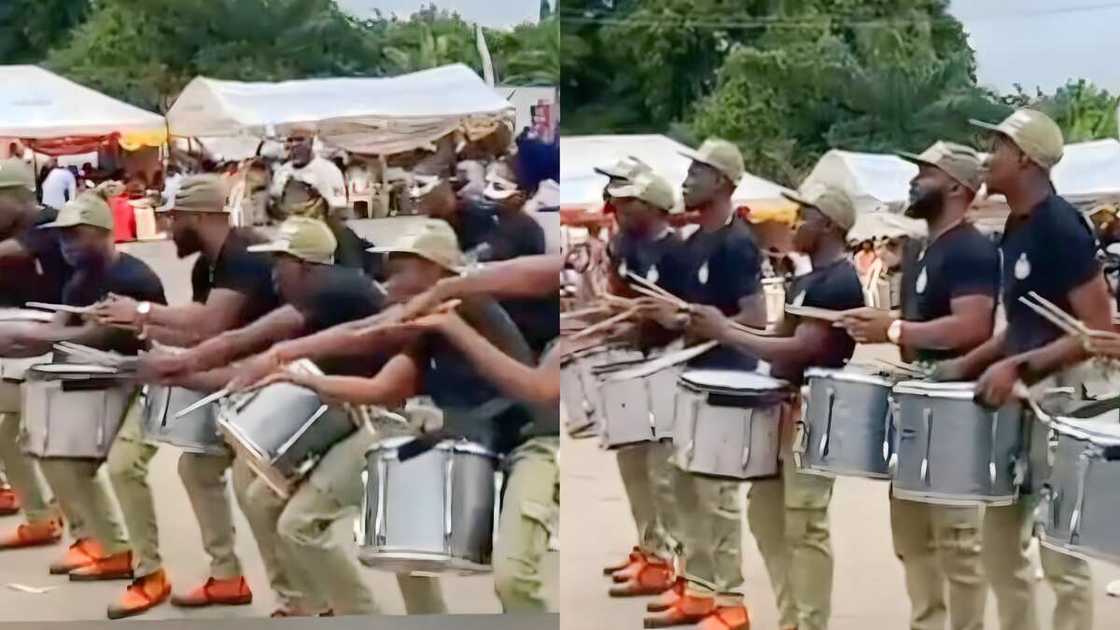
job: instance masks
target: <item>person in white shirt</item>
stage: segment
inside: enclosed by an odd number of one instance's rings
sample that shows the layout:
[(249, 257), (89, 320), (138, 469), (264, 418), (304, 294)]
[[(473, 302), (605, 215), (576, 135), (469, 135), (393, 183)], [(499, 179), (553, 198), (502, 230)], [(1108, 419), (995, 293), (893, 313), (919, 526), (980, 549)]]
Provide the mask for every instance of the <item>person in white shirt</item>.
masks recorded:
[(331, 209), (342, 209), (347, 207), (347, 191), (342, 173), (332, 162), (315, 154), (313, 148), (314, 134), (301, 131), (293, 131), (286, 142), (290, 160), (283, 164), (275, 174), (271, 191), (272, 198), (278, 200), (283, 196), (286, 187), (294, 174), (298, 173), (309, 176), (317, 182), (316, 189), (322, 192)]
[(55, 209), (60, 209), (69, 201), (76, 197), (77, 189), (77, 182), (72, 172), (52, 161), (52, 168), (42, 183), (42, 204)]

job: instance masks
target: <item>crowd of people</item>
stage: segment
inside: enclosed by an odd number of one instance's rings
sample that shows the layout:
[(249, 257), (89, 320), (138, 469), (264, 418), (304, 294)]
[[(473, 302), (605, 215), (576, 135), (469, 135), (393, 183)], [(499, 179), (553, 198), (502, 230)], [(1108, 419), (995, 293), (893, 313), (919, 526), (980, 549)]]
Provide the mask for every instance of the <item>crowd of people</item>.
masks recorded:
[[(79, 363), (58, 344), (75, 344), (130, 359), (132, 368), (116, 376), (130, 391), (120, 425), (103, 458), (41, 457), (29, 452), (22, 428), (47, 422), (19, 400), (24, 384), (5, 375), (0, 423), (0, 514), (22, 513), (23, 523), (0, 534), (0, 550), (66, 544), (46, 571), (76, 581), (127, 580), (127, 587), (107, 611), (110, 619), (137, 615), (166, 602), (182, 607), (248, 604), (265, 587), (278, 600), (275, 617), (372, 614), (380, 609), (356, 559), (336, 540), (338, 522), (352, 525), (365, 495), (362, 480), (367, 450), (387, 438), (422, 433), (467, 442), (501, 459), (505, 480), (492, 563), (495, 589), (505, 611), (544, 611), (546, 586), (556, 580), (541, 563), (557, 539), (559, 503), (557, 351), (560, 257), (547, 255), (543, 229), (526, 210), (541, 188), (530, 142), (492, 159), (477, 187), (457, 174), (456, 160), (416, 161), (410, 174), (409, 201), (424, 217), (393, 242), (374, 247), (346, 225), (346, 190), (336, 167), (313, 150), (313, 133), (288, 139), (289, 158), (269, 178), (268, 213), (281, 222), (274, 234), (233, 223), (229, 183), (216, 173), (170, 173), (160, 213), (180, 258), (198, 255), (190, 272), (191, 302), (175, 305), (166, 300), (165, 277), (118, 247), (119, 218), (112, 201), (121, 192), (105, 182), (87, 190), (67, 188), (64, 202), (53, 208), (28, 164), (17, 157), (0, 162), (0, 306), (18, 309), (31, 302), (61, 305), (52, 320), (0, 322), (0, 363), (38, 357), (43, 364)], [(279, 381), (296, 383), (349, 410), (356, 429), (330, 447), (288, 496), (282, 496), (242, 450), (224, 446), (211, 453), (181, 452), (177, 467), (211, 565), (207, 581), (172, 591), (172, 568), (163, 561), (154, 497), (167, 491), (150, 480), (150, 464), (158, 450), (170, 447), (147, 432), (145, 399), (161, 386), (200, 392), (258, 392)], [(269, 584), (249, 584), (235, 546), (230, 481), (265, 566)], [(409, 614), (447, 612), (439, 578), (397, 575)], [(443, 421), (434, 428), (416, 420), (405, 429), (384, 418), (409, 415), (416, 399), (431, 401)], [(314, 373), (291, 368), (305, 359), (318, 366)], [(274, 422), (304, 421), (280, 410)]]
[[(572, 320), (616, 316), (580, 341), (583, 349), (622, 343), (651, 357), (669, 357), (673, 342), (715, 341), (715, 347), (684, 364), (685, 376), (713, 369), (728, 373), (710, 396), (730, 395), (760, 372), (790, 385), (794, 399), (782, 405), (779, 475), (750, 481), (744, 511), (742, 482), (688, 470), (673, 439), (656, 438), (616, 449), (619, 470), (639, 536), (630, 555), (606, 569), (610, 597), (650, 597), (644, 628), (693, 626), (706, 630), (747, 630), (751, 620), (743, 594), (742, 516), (758, 545), (777, 605), (781, 630), (824, 630), (831, 619), (834, 570), (829, 518), (835, 477), (806, 473), (794, 459), (795, 428), (802, 418), (801, 388), (812, 370), (845, 368), (859, 344), (894, 344), (908, 365), (936, 381), (970, 382), (979, 403), (996, 410), (1016, 398), (1024, 383), (1033, 396), (1061, 384), (1084, 400), (1090, 381), (1108, 379), (1093, 356), (1115, 357), (1116, 334), (1103, 332), (1084, 340), (1068, 335), (1019, 300), (1035, 292), (1096, 331), (1112, 331), (1112, 300), (1099, 263), (1096, 237), (1081, 213), (1055, 192), (1049, 173), (1063, 154), (1063, 135), (1052, 119), (1034, 110), (1019, 110), (999, 124), (978, 123), (991, 140), (984, 150), (939, 141), (920, 154), (901, 155), (918, 166), (906, 214), (927, 224), (929, 234), (884, 257), (870, 241), (852, 249), (847, 238), (857, 219), (853, 201), (839, 188), (826, 186), (788, 198), (800, 207), (793, 237), (794, 256), (811, 260), (811, 268), (795, 272), (785, 291), (787, 310), (807, 307), (837, 314), (832, 319), (786, 314), (775, 330), (768, 331), (762, 282), (765, 255), (749, 223), (736, 213), (730, 197), (745, 169), (735, 145), (713, 137), (696, 151), (682, 188), (685, 208), (698, 213), (698, 225), (689, 233), (673, 229), (673, 186), (636, 156), (599, 170), (608, 180), (603, 196), (614, 209), (619, 231), (604, 248), (583, 248), (569, 257), (568, 266), (602, 271), (602, 281), (572, 277)], [(1011, 505), (946, 504), (891, 497), (890, 516), (893, 550), (903, 566), (913, 629), (981, 630), (989, 588), (995, 596), (1000, 627), (1006, 630), (1087, 630), (1093, 627), (1093, 580), (1087, 561), (1043, 546), (1041, 568), (1056, 599), (1051, 624), (1040, 624), (1034, 572), (1028, 554), (1044, 474), (1038, 470)], [(1011, 214), (997, 240), (982, 234), (967, 218), (981, 185), (1006, 198)], [(867, 294), (866, 279), (878, 266), (900, 269), (899, 304), (878, 304)], [(1031, 448), (1045, 448), (1046, 436), (1034, 433)]]

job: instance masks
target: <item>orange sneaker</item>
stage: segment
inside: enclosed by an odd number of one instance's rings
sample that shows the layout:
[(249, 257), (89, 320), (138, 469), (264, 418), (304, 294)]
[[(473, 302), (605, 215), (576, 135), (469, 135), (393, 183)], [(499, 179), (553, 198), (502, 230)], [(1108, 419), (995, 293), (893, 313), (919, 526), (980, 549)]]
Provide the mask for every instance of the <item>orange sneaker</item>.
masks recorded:
[(50, 565), (50, 575), (64, 575), (81, 568), (89, 566), (105, 556), (104, 550), (94, 539), (88, 538), (79, 539), (70, 546), (62, 559)]
[(750, 630), (750, 620), (748, 612), (744, 605), (726, 607), (719, 607), (697, 625), (697, 630)]
[(123, 579), (131, 580), (134, 576), (132, 568), (132, 557), (131, 550), (97, 559), (94, 563), (74, 570), (69, 573), (69, 579), (76, 582), (89, 581), (118, 580)]
[(625, 569), (635, 562), (643, 558), (643, 554), (638, 547), (634, 547), (628, 556), (625, 562), (616, 565), (605, 567), (604, 566), (603, 573), (606, 577)]
[(690, 596), (686, 594), (677, 601), (671, 608), (664, 612), (644, 619), (644, 628), (664, 628), (676, 626), (697, 624), (713, 614), (717, 609), (714, 598)]
[(0, 488), (0, 516), (8, 516), (16, 514), (21, 510), (21, 504), (18, 495), (10, 488)]
[(612, 597), (633, 597), (657, 595), (673, 588), (674, 584), (674, 576), (672, 567), (662, 562), (648, 562), (643, 566), (634, 579), (611, 588), (608, 593)]
[(185, 595), (173, 595), (170, 602), (174, 606), (188, 608), (195, 608), (216, 605), (234, 606), (251, 604), (253, 598), (252, 593), (244, 577), (240, 576), (234, 578), (222, 579), (210, 578), (202, 585)]
[(676, 602), (683, 596), (686, 582), (683, 577), (678, 577), (672, 586), (659, 597), (647, 605), (647, 611), (655, 613), (665, 611), (673, 607)]
[(6, 534), (0, 535), (0, 549), (11, 549), (41, 546), (55, 544), (61, 540), (63, 531), (62, 524), (53, 520), (21, 524), (14, 530)]
[(612, 581), (617, 584), (625, 583), (636, 579), (638, 575), (648, 562), (644, 555), (640, 555), (624, 568), (616, 572), (611, 575)]
[(108, 619), (119, 619), (138, 615), (164, 602), (169, 598), (171, 591), (171, 586), (162, 568), (153, 573), (135, 580), (127, 588), (121, 599), (115, 604), (108, 606)]

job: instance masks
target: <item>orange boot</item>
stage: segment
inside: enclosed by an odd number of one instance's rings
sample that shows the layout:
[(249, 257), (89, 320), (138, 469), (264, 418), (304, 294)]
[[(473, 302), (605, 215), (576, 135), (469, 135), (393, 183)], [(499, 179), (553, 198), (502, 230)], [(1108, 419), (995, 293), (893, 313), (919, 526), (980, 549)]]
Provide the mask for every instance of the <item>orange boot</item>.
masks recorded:
[(63, 533), (62, 524), (55, 520), (33, 522), (19, 525), (14, 531), (0, 535), (0, 549), (11, 549), (51, 545), (60, 541)]
[(674, 575), (673, 568), (664, 562), (654, 559), (646, 563), (639, 571), (635, 578), (624, 583), (611, 588), (608, 593), (612, 597), (634, 597), (654, 595), (658, 595), (674, 587)]
[(228, 579), (218, 579), (211, 577), (202, 585), (184, 595), (175, 595), (171, 597), (171, 604), (178, 607), (195, 608), (216, 605), (226, 605), (231, 606), (252, 604), (252, 593), (244, 577), (239, 576)]
[(696, 630), (750, 630), (750, 620), (748, 612), (745, 606), (741, 604), (733, 606), (721, 606), (699, 623)]
[(717, 609), (714, 597), (698, 597), (685, 594), (671, 608), (664, 612), (644, 619), (644, 628), (664, 628), (685, 625), (690, 625), (699, 623), (714, 613)]
[(101, 558), (89, 565), (74, 570), (69, 573), (70, 580), (75, 582), (129, 579), (133, 579), (132, 560), (132, 554), (130, 550)]
[(127, 588), (119, 602), (108, 607), (108, 619), (119, 619), (138, 615), (166, 601), (171, 594), (171, 586), (163, 569), (159, 569), (155, 572), (135, 580)]
[(51, 564), (50, 569), (50, 575), (64, 575), (81, 568), (89, 566), (105, 556), (104, 550), (94, 539), (88, 538), (79, 539), (71, 545), (62, 559)]
[(655, 613), (669, 610), (683, 596), (685, 589), (685, 581), (683, 577), (678, 577), (673, 585), (659, 597), (647, 605), (647, 611)]
[(625, 562), (619, 564), (606, 567), (602, 571), (605, 576), (609, 576), (625, 569), (633, 563), (642, 559), (643, 555), (638, 547), (634, 547), (628, 556)]
[(10, 488), (0, 488), (0, 516), (8, 516), (16, 514), (21, 510), (21, 504), (18, 495)]

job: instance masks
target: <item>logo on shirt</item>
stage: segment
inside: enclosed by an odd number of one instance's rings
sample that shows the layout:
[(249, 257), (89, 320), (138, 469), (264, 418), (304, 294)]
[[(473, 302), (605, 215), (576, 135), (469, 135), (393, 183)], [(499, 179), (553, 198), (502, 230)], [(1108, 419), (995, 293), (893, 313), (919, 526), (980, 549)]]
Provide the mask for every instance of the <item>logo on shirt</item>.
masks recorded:
[(806, 298), (807, 290), (803, 290), (795, 296), (792, 302), (792, 306), (802, 306)]
[(927, 286), (928, 279), (927, 278), (926, 268), (923, 267), (916, 281), (916, 292), (919, 294), (923, 294)]
[(1014, 268), (1014, 275), (1016, 279), (1022, 281), (1029, 277), (1031, 272), (1031, 266), (1025, 252), (1020, 255), (1020, 256), (1016, 262)]
[(646, 275), (646, 280), (651, 283), (656, 283), (659, 279), (659, 272), (656, 265), (651, 266)]
[(709, 266), (706, 260), (703, 265), (699, 269), (697, 275), (698, 280), (701, 284), (706, 285), (708, 281), (709, 277)]

